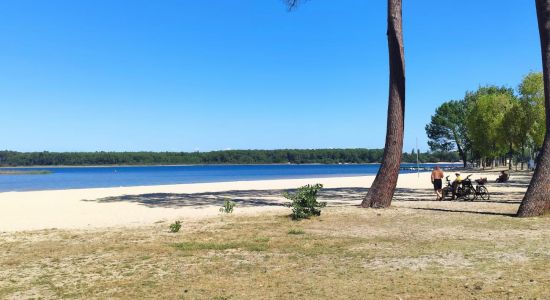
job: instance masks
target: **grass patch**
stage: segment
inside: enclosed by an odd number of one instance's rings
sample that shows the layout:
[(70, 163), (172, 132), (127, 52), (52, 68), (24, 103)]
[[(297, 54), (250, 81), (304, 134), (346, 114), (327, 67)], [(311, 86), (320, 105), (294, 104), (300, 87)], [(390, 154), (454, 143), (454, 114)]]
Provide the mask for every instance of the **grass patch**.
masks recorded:
[(300, 235), (305, 234), (305, 231), (302, 229), (297, 229), (293, 228), (289, 230), (288, 230), (287, 234), (292, 235)]
[(186, 232), (176, 235), (167, 233), (166, 224), (137, 228), (114, 228), (98, 230), (53, 230), (30, 232), (4, 233), (0, 234), (0, 298), (99, 298), (136, 299), (152, 297), (174, 299), (324, 299), (331, 298), (354, 299), (386, 298), (419, 299), (466, 299), (549, 298), (550, 241), (550, 218), (538, 218), (527, 221), (511, 217), (414, 210), (397, 208), (380, 211), (351, 208), (327, 209), (327, 213), (317, 218), (301, 221), (298, 229), (290, 217), (266, 215), (255, 217), (233, 217), (225, 220), (211, 219), (186, 223)]
[(264, 251), (268, 249), (267, 242), (261, 241), (250, 241), (228, 242), (186, 242), (176, 243), (175, 246), (178, 250), (187, 251), (207, 250), (222, 251), (232, 249), (239, 249), (249, 251)]

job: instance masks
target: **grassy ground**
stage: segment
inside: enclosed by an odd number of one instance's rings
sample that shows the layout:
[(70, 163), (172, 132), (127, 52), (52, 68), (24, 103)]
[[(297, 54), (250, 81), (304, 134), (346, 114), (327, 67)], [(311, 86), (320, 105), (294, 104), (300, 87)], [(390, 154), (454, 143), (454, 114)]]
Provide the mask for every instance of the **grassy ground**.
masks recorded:
[(292, 221), (282, 215), (247, 217), (224, 216), (192, 223), (184, 222), (180, 233), (168, 233), (168, 222), (142, 228), (76, 231), (49, 230), (32, 232), (0, 234), (0, 298), (95, 298), (250, 299), (316, 299), (325, 298), (348, 299), (388, 298), (392, 299), (463, 298), (519, 299), (550, 299), (550, 218), (520, 219), (498, 214), (482, 214), (399, 207), (383, 210), (367, 210), (354, 207), (327, 208), (320, 218), (298, 222)]

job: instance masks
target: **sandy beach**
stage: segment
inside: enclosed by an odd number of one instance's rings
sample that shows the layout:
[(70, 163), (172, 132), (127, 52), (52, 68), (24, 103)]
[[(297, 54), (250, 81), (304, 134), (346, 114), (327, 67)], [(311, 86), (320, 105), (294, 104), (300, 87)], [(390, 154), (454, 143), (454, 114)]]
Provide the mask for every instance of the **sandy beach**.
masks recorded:
[[(219, 209), (225, 199), (230, 199), (237, 203), (234, 215), (251, 215), (288, 209), (280, 205), (285, 201), (281, 193), (286, 189), (293, 189), (306, 184), (322, 183), (325, 187), (319, 196), (331, 206), (341, 206), (358, 205), (372, 182), (375, 176), (358, 176), (356, 177), (342, 177), (249, 181), (129, 187), (17, 192), (0, 193), (0, 231), (19, 231), (57, 228), (62, 229), (78, 229), (120, 226), (137, 226), (150, 225), (156, 222), (179, 220), (193, 220), (220, 215)], [(428, 172), (418, 174), (403, 174), (399, 176), (394, 206), (410, 206), (413, 200), (415, 205), (429, 206), (434, 205), (443, 207), (451, 205), (447, 202), (435, 202)], [(514, 212), (524, 190), (527, 181), (524, 177), (523, 184), (490, 186), (494, 201), (504, 197), (509, 202), (506, 211)], [(474, 174), (473, 178), (488, 177), (489, 181), (495, 181), (496, 172)]]

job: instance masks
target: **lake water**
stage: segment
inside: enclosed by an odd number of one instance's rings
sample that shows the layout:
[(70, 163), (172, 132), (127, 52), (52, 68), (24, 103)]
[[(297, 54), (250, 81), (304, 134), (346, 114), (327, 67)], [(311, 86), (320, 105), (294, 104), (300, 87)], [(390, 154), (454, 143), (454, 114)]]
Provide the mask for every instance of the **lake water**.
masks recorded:
[[(375, 175), (380, 167), (377, 163), (368, 165), (209, 165), (187, 166), (146, 166), (100, 167), (28, 168), (22, 169), (3, 168), (2, 170), (50, 170), (51, 174), (27, 175), (0, 175), (0, 192), (63, 189), (154, 185), (194, 183), (275, 179), (350, 176)], [(415, 167), (415, 164), (403, 164), (402, 167)], [(422, 164), (421, 167), (433, 167), (433, 164)], [(402, 170), (401, 173), (410, 173), (416, 171)], [(453, 165), (441, 165), (448, 168)]]

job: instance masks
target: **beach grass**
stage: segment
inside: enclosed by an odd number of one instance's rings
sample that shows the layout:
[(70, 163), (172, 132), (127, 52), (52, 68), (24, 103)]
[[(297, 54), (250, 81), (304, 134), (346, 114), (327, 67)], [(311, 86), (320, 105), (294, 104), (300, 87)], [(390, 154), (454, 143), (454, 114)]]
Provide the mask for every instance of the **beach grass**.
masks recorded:
[(181, 232), (170, 234), (167, 221), (148, 227), (87, 230), (47, 230), (0, 234), (0, 298), (105, 298), (246, 299), (315, 299), (326, 298), (355, 299), (378, 298), (408, 299), (445, 298), (542, 298), (550, 296), (548, 271), (550, 267), (550, 218), (519, 219), (503, 215), (495, 215), (392, 208), (387, 210), (367, 210), (354, 207), (325, 209), (321, 217), (296, 222), (283, 215), (266, 215), (250, 217), (231, 216), (184, 223)]

